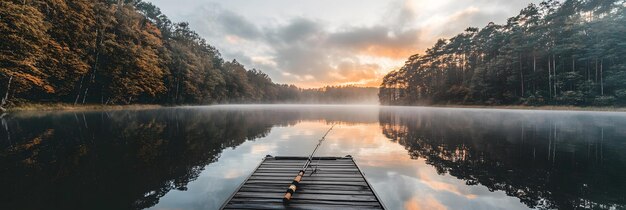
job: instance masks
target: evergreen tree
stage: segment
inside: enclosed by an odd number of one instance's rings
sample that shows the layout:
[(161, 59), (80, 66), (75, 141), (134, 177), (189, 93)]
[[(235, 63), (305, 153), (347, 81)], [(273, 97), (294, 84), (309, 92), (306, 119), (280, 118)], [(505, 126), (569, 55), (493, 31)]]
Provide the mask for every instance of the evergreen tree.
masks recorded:
[(538, 5), (531, 4), (514, 17), (509, 18), (505, 25), (490, 23), (482, 29), (469, 29), (449, 40), (441, 39), (423, 55), (410, 57), (404, 66), (397, 71), (389, 73), (384, 79), (380, 89), (380, 99), (382, 104), (429, 104), (436, 103), (475, 104), (516, 104), (539, 105), (545, 104), (566, 105), (626, 105), (626, 78), (624, 73), (626, 36), (624, 8), (626, 4), (624, 0), (601, 1), (597, 0), (569, 0), (562, 2), (547, 0)]

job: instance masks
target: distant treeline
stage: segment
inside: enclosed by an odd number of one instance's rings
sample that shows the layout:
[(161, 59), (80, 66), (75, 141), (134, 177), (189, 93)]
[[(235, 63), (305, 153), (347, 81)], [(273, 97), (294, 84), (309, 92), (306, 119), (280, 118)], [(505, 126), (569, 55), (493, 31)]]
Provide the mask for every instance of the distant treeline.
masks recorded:
[(18, 103), (41, 102), (56, 102), (80, 104), (123, 104), (140, 103), (163, 104), (207, 104), (216, 103), (293, 102), (324, 90), (303, 90), (291, 85), (276, 84), (264, 73), (255, 69), (248, 70), (235, 60), (225, 62), (216, 48), (210, 45), (185, 23), (173, 23), (152, 4), (138, 0), (2, 0), (0, 4), (0, 86), (2, 101), (0, 108)]
[(275, 103), (298, 104), (379, 104), (378, 98), (379, 88), (373, 87), (361, 87), (353, 85), (347, 85), (327, 86), (320, 88), (300, 88), (294, 85), (276, 85), (277, 87), (276, 98), (269, 100), (239, 101), (245, 103)]
[(353, 86), (347, 85), (349, 86), (328, 86), (323, 88), (309, 89), (301, 89), (295, 102), (302, 103), (316, 103), (327, 104), (336, 103), (345, 104), (350, 103), (373, 104), (379, 104), (378, 95), (379, 89), (374, 87), (361, 87)]
[(386, 75), (380, 89), (380, 99), (382, 104), (398, 104), (402, 105), (419, 104), (515, 104), (538, 105), (550, 104), (559, 105), (626, 105), (626, 0), (568, 0), (562, 3), (550, 0), (537, 5), (531, 4), (522, 10), (517, 16), (509, 18), (505, 25), (490, 23), (482, 29), (468, 28), (462, 33), (448, 40), (442, 39), (422, 55), (412, 55), (403, 67)]

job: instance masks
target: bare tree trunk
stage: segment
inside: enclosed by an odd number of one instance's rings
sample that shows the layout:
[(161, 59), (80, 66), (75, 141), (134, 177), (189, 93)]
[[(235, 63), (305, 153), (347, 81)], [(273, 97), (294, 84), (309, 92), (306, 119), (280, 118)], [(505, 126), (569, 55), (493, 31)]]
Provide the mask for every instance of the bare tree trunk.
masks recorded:
[(462, 86), (465, 82), (465, 54), (462, 54), (461, 57), (461, 84)]
[(101, 38), (98, 42), (99, 31), (100, 30), (96, 29), (96, 46), (94, 50), (95, 52), (95, 59), (94, 64), (92, 68), (93, 70), (91, 73), (88, 84), (83, 95), (83, 97), (82, 104), (86, 104), (85, 103), (89, 88), (95, 82), (96, 76), (99, 60), (99, 56), (100, 52), (99, 50), (102, 43), (102, 39)]
[[(95, 83), (96, 79), (96, 75), (98, 72), (98, 63), (100, 60), (100, 46), (102, 46), (102, 42), (104, 39), (99, 37), (100, 35), (99, 31), (96, 27), (96, 42), (95, 40), (96, 45), (94, 49), (95, 59), (92, 67), (93, 71), (91, 71), (91, 75), (89, 76), (89, 80), (86, 88), (85, 89), (85, 93), (83, 93), (83, 99), (82, 103), (84, 104), (87, 99), (87, 94), (89, 91), (89, 87)], [(76, 103), (77, 102), (73, 103), (76, 104)]]
[(8, 103), (8, 99), (10, 90), (10, 86), (12, 81), (13, 76), (11, 75), (9, 78), (8, 84), (7, 85), (7, 89), (5, 95), (0, 103), (0, 111), (2, 112), (6, 112), (6, 108), (3, 107)]
[[(575, 64), (575, 59), (573, 54), (572, 57), (572, 73), (576, 72), (575, 71), (575, 67), (576, 69)], [(570, 83), (570, 91), (573, 91), (574, 89), (573, 84)]]
[(522, 81), (521, 83), (522, 87), (522, 97), (524, 97), (524, 71), (522, 69), (522, 53), (520, 53), (519, 56), (519, 71), (520, 77)]
[(590, 72), (589, 65), (589, 61), (590, 60), (586, 59), (586, 65), (587, 77), (587, 81), (590, 81)]
[(597, 58), (595, 58), (595, 81), (597, 84), (598, 80), (598, 65)]
[[(536, 71), (536, 56), (533, 52), (533, 76), (535, 76), (534, 74)], [(534, 78), (533, 80), (533, 94), (535, 94), (536, 90), (536, 82)]]
[(533, 55), (533, 72), (536, 72), (536, 55)]
[(575, 67), (576, 69), (575, 64), (575, 59), (573, 55), (572, 58), (572, 64), (573, 68), (572, 66), (572, 72), (575, 72)]
[(601, 59), (600, 66), (600, 79), (601, 93), (602, 97), (604, 94), (603, 79), (603, 59)]
[(80, 97), (80, 95), (81, 91), (84, 78), (84, 76), (85, 75), (81, 76), (81, 80), (79, 84), (78, 92), (74, 102), (74, 106), (75, 105), (77, 104)]
[(553, 84), (554, 88), (554, 96), (556, 97), (558, 95), (557, 92), (557, 83), (558, 81), (557, 76), (555, 55), (553, 55), (553, 59), (552, 59), (554, 78)]
[(552, 85), (551, 81), (552, 83), (551, 67), (551, 59), (549, 55), (548, 60), (548, 72), (549, 76), (548, 79), (549, 84), (548, 87), (550, 99), (552, 96)]
[(176, 78), (176, 95), (174, 97), (174, 102), (175, 104), (178, 103), (178, 92), (180, 88), (180, 78)]
[(4, 114), (0, 115), (0, 121), (7, 135), (7, 141), (9, 144), (11, 149), (12, 145), (13, 147), (11, 140), (11, 133), (9, 129), (8, 123), (4, 117), (8, 113), (2, 113)]
[(85, 104), (86, 98), (89, 88), (90, 87), (86, 87), (85, 91), (83, 95), (82, 105), (83, 104)]

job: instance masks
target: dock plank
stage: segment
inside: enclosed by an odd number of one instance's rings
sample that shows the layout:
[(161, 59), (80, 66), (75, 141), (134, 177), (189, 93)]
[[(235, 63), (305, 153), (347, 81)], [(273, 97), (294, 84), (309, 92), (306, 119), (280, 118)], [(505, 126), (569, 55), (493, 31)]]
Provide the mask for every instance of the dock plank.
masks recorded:
[[(339, 182), (337, 181), (344, 182), (362, 182), (365, 180), (361, 177), (325, 177), (313, 176), (309, 176), (307, 177), (303, 177), (308, 181), (320, 181)], [(255, 175), (249, 178), (249, 180), (274, 180), (291, 182), (292, 181), (294, 177), (290, 176), (259, 176)]]
[(355, 210), (380, 209), (380, 205), (357, 205), (350, 206), (344, 205), (338, 205), (316, 204), (292, 204), (288, 206), (281, 204), (268, 204), (261, 203), (257, 204), (233, 204), (229, 205), (226, 209), (256, 209), (271, 210), (300, 209), (307, 209), (330, 210), (335, 210), (339, 209), (344, 210)]
[[(317, 200), (340, 201), (357, 201), (355, 202), (364, 201), (372, 201), (376, 202), (377, 201), (376, 197), (369, 195), (354, 195), (332, 194), (312, 194), (303, 192), (301, 193), (295, 193), (293, 199), (296, 200)], [(249, 192), (241, 192), (241, 191), (237, 193), (236, 192), (235, 197), (240, 198), (264, 198), (268, 199), (281, 198), (284, 194), (284, 192), (277, 193), (273, 193), (265, 192), (267, 193)]]
[[(320, 173), (308, 174), (304, 177), (363, 177), (357, 172), (353, 172), (355, 173)], [(284, 176), (289, 173), (266, 172), (259, 172), (254, 174), (254, 176), (259, 176), (259, 177), (263, 176), (267, 176), (280, 177)]]
[[(370, 190), (368, 186), (353, 186), (333, 185), (306, 185), (306, 189), (317, 190), (322, 190), (327, 189), (325, 190), (344, 191), (365, 191), (369, 192)], [(241, 187), (244, 188), (252, 188), (273, 189), (280, 189), (284, 191), (285, 191), (285, 187), (281, 184), (282, 185), (274, 184), (259, 184), (257, 185), (248, 185)], [(299, 189), (304, 190), (304, 185)]]
[[(261, 162), (257, 168), (223, 205), (222, 209), (384, 209), (384, 205), (378, 198), (354, 161), (351, 157), (316, 157), (307, 170), (290, 202), (285, 204), (282, 199), (287, 188), (306, 161), (306, 157), (274, 157), (268, 156)], [(317, 169), (314, 174), (312, 169)]]
[[(336, 190), (328, 189), (324, 190), (316, 189), (318, 190), (306, 189), (302, 189), (298, 192), (300, 193), (311, 194), (329, 194), (336, 195), (334, 194), (343, 195), (373, 195), (373, 193), (369, 191), (363, 190), (348, 190), (334, 189)], [(244, 187), (239, 190), (239, 192), (257, 192), (278, 193), (284, 193), (285, 190), (281, 189), (256, 188)]]

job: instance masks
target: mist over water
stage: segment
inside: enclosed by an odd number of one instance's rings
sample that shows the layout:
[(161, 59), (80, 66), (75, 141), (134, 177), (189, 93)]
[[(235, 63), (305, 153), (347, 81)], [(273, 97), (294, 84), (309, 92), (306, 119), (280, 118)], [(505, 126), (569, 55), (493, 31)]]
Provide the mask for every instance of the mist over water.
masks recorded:
[(319, 156), (337, 156), (352, 155), (377, 193), (389, 209), (482, 209), (574, 208), (617, 209), (626, 208), (626, 129), (626, 113), (580, 112), (404, 107), (382, 107), (370, 105), (224, 105), (218, 106), (167, 108), (151, 110), (95, 112), (35, 113), (19, 113), (2, 117), (3, 127), (0, 132), (0, 183), (5, 190), (0, 192), (0, 209), (217, 209), (254, 169), (265, 155), (284, 156), (304, 156), (310, 153), (317, 141), (332, 124), (337, 124), (319, 151)]

